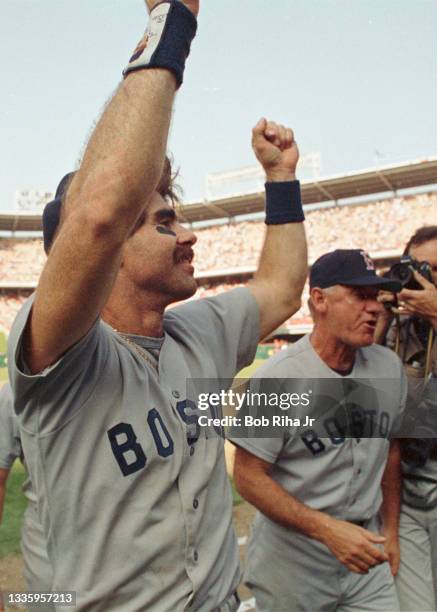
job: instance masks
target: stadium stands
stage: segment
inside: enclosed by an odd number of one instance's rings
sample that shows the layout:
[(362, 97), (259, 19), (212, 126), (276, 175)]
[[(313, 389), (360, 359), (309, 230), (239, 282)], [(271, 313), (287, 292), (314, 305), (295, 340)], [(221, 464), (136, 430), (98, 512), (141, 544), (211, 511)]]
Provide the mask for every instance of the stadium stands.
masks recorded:
[(27, 297), (30, 295), (31, 291), (16, 291), (0, 290), (0, 330), (9, 332), (15, 317)]
[(5, 283), (12, 282), (35, 284), (43, 267), (45, 260), (45, 256), (41, 239), (26, 239), (0, 238), (0, 289)]
[[(393, 198), (362, 205), (329, 207), (306, 213), (310, 261), (326, 251), (335, 248), (364, 248), (371, 252), (402, 249), (414, 229), (423, 225), (432, 223), (437, 217), (437, 193)], [(263, 233), (263, 222), (245, 222), (216, 226), (197, 232), (198, 240), (196, 247), (196, 269), (198, 273), (220, 269), (255, 265), (257, 256), (260, 250)]]
[[(437, 192), (396, 197), (365, 204), (320, 208), (306, 213), (310, 262), (322, 253), (335, 248), (363, 248), (373, 253), (383, 251), (400, 252), (410, 235), (420, 226), (434, 223), (437, 216)], [(196, 272), (199, 277), (199, 289), (195, 297), (205, 297), (241, 283), (243, 268), (255, 268), (262, 241), (263, 221), (244, 221), (231, 224), (217, 225), (197, 230), (198, 241), (195, 247), (196, 255)], [(19, 306), (30, 292), (16, 289), (34, 287), (45, 260), (41, 239), (0, 238), (0, 327), (8, 331)], [(227, 276), (227, 283), (212, 283), (207, 277), (209, 273), (224, 269), (232, 271)], [(310, 322), (304, 296), (304, 306), (293, 319), (293, 323), (305, 324)], [(235, 282), (229, 283), (229, 276), (235, 276)]]

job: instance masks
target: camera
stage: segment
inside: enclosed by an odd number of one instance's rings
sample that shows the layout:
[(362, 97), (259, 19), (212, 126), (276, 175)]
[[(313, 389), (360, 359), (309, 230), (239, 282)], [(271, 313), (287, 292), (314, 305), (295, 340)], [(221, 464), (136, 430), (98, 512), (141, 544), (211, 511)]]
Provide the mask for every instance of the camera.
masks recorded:
[(431, 282), (433, 282), (430, 263), (424, 261), (420, 262), (408, 255), (406, 255), (401, 257), (400, 261), (392, 265), (387, 274), (388, 277), (401, 283), (403, 289), (421, 290), (422, 286), (418, 283), (414, 277), (414, 271), (418, 272), (426, 279)]

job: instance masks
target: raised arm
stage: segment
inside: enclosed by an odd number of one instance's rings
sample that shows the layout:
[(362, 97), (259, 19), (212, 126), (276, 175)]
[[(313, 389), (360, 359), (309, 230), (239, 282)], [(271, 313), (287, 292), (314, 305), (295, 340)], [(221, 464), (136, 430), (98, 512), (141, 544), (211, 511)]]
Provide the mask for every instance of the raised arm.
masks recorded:
[[(37, 372), (56, 361), (64, 352), (86, 334), (100, 313), (109, 296), (120, 265), (122, 247), (140, 214), (146, 209), (161, 177), (175, 92), (179, 83), (177, 72), (169, 68), (169, 59), (179, 66), (195, 32), (199, 0), (173, 0), (169, 2), (148, 1), (152, 33), (145, 36), (130, 61), (130, 70), (107, 106), (90, 139), (80, 168), (69, 187), (61, 218), (61, 227), (41, 276), (25, 338), (25, 359), (32, 372)], [(149, 59), (146, 51), (159, 41), (157, 51), (165, 46), (164, 53), (155, 52)], [(165, 18), (172, 27), (159, 28)], [(141, 69), (141, 63), (149, 62), (149, 69)], [(163, 15), (169, 9), (167, 16)]]
[(301, 302), (301, 296), (307, 274), (307, 250), (303, 219), (301, 214), (299, 185), (296, 180), (296, 168), (299, 157), (299, 153), (292, 130), (262, 118), (253, 129), (252, 147), (266, 174), (267, 226), (265, 238), (257, 271), (249, 286), (259, 304), (261, 319), (261, 338), (265, 337), (299, 309)]
[(367, 573), (371, 567), (388, 560), (388, 556), (375, 546), (384, 542), (385, 538), (379, 536), (361, 527), (345, 521), (335, 519), (324, 513), (313, 509), (302, 503), (283, 488), (270, 476), (271, 464), (241, 448), (237, 447), (235, 458), (234, 477), (236, 486), (240, 494), (271, 520), (287, 528), (293, 528), (312, 538), (325, 544), (336, 557), (341, 562), (350, 570), (362, 574)]

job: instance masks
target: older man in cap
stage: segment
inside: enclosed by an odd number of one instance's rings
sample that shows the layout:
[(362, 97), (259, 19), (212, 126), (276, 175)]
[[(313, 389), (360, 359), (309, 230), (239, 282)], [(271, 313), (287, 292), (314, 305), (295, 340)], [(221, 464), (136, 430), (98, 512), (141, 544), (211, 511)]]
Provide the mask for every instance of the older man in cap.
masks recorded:
[[(328, 611), (371, 610), (389, 611), (399, 609), (393, 578), (399, 564), (398, 530), (400, 487), (400, 461), (397, 441), (391, 439), (397, 428), (406, 400), (406, 384), (400, 360), (388, 350), (373, 343), (376, 323), (382, 307), (377, 300), (378, 291), (383, 287), (395, 291), (401, 289), (392, 281), (379, 277), (367, 252), (353, 249), (336, 251), (323, 255), (313, 264), (310, 276), (310, 306), (314, 321), (313, 332), (269, 360), (257, 373), (257, 379), (275, 379), (281, 389), (290, 384), (314, 390), (306, 415), (314, 418), (314, 426), (285, 428), (277, 435), (271, 429), (268, 437), (239, 437), (237, 431), (232, 431), (232, 441), (236, 444), (235, 479), (239, 492), (259, 510), (248, 547), (246, 581), (255, 594), (258, 610)], [(335, 397), (335, 386), (342, 392)]]

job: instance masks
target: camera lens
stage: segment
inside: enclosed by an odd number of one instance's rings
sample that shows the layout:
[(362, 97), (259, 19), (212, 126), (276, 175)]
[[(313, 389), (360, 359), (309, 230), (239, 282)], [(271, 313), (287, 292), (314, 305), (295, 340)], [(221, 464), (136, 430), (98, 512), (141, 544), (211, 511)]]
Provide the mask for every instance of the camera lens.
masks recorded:
[(389, 274), (391, 278), (400, 282), (404, 286), (409, 282), (412, 276), (411, 270), (408, 264), (402, 263), (397, 263), (399, 264), (394, 264), (390, 270)]
[(399, 276), (399, 280), (402, 282), (407, 282), (411, 277), (411, 270), (406, 266), (400, 266), (399, 273), (398, 271)]

